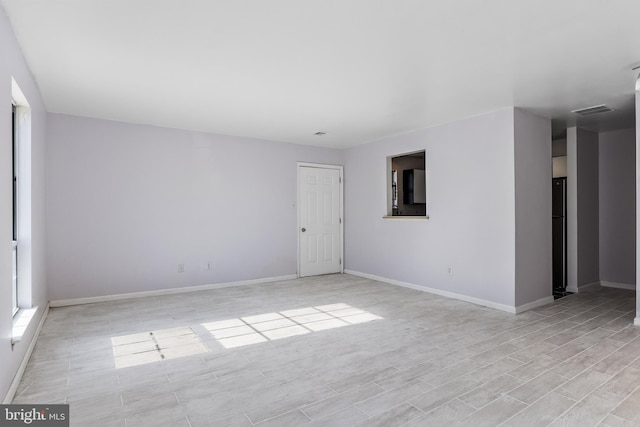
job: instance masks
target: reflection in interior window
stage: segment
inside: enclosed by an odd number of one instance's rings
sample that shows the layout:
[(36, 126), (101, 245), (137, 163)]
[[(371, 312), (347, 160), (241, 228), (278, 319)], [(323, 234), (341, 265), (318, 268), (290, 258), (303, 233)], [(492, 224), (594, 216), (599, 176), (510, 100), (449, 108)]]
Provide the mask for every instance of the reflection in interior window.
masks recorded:
[(389, 193), (391, 198), (390, 203), (391, 212), (387, 214), (393, 216), (426, 216), (426, 185), (425, 162), (425, 151), (421, 151), (397, 156), (390, 158), (390, 165), (391, 169), (390, 178), (391, 191)]

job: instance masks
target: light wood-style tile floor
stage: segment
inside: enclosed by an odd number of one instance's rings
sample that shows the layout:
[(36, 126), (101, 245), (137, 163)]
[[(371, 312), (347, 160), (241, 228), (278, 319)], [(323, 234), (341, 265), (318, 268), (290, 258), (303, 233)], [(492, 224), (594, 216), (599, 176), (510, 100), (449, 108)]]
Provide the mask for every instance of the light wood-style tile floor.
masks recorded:
[(69, 403), (72, 426), (400, 426), (538, 426), (640, 426), (640, 328), (632, 326), (635, 309), (635, 291), (594, 287), (536, 310), (513, 315), (451, 299), (347, 275), (331, 275), (276, 283), (51, 309), (13, 403)]

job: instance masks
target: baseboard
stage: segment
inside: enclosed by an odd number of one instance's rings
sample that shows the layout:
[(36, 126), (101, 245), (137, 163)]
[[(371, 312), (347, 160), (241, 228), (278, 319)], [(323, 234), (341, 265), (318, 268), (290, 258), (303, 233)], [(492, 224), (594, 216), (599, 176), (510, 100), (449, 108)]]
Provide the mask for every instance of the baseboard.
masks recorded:
[[(456, 299), (482, 306), (492, 308), (514, 314), (525, 310), (518, 311), (519, 307), (515, 307), (496, 303), (489, 301), (460, 294), (422, 286), (374, 275), (346, 269), (345, 273), (398, 286), (429, 293)], [(553, 297), (551, 297), (551, 301), (553, 301)], [(537, 300), (535, 303), (539, 303)]]
[(600, 280), (595, 282), (589, 283), (588, 284), (580, 285), (576, 287), (567, 286), (566, 291), (574, 293), (578, 293), (581, 291), (579, 290), (584, 290), (585, 288), (593, 286), (600, 285), (601, 284)]
[(282, 276), (264, 278), (240, 281), (228, 282), (180, 288), (174, 288), (150, 291), (135, 292), (122, 294), (117, 294), (101, 296), (71, 299), (53, 300), (49, 302), (50, 307), (59, 307), (94, 303), (149, 297), (192, 292), (217, 289), (229, 287), (250, 285), (296, 279), (298, 275), (286, 275)]
[(550, 304), (554, 302), (554, 297), (552, 296), (548, 296), (526, 304), (519, 306), (518, 305), (515, 309), (516, 314), (520, 313), (539, 307)]
[(16, 373), (4, 399), (2, 404), (10, 404), (14, 398), (27, 366), (29, 360), (34, 349), (40, 333), (49, 311), (49, 304), (47, 304), (32, 339), (20, 365)]
[(605, 281), (600, 281), (600, 285), (604, 287), (608, 287), (621, 289), (632, 290), (636, 290), (636, 284), (621, 283)]
[(640, 313), (637, 313), (637, 317), (634, 320), (634, 325), (636, 326), (640, 326)]

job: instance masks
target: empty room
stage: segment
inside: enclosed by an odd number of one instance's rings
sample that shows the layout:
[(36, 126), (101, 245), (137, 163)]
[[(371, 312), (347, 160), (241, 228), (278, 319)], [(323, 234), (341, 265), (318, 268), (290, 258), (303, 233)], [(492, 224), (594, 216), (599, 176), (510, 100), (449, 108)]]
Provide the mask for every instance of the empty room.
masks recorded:
[(640, 3), (565, 1), (321, 1), (124, 0), (92, 1), (0, 0), (0, 97), (6, 107), (0, 121), (0, 425), (121, 426), (640, 426), (640, 300), (637, 296), (638, 108), (640, 101)]

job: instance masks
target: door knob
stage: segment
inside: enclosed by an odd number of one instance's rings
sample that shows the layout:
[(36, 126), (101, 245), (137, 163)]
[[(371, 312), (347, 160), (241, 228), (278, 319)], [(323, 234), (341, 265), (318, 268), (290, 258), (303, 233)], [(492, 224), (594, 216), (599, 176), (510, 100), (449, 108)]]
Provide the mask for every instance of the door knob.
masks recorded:
[(302, 228), (301, 231), (304, 232), (306, 231), (306, 228)]

